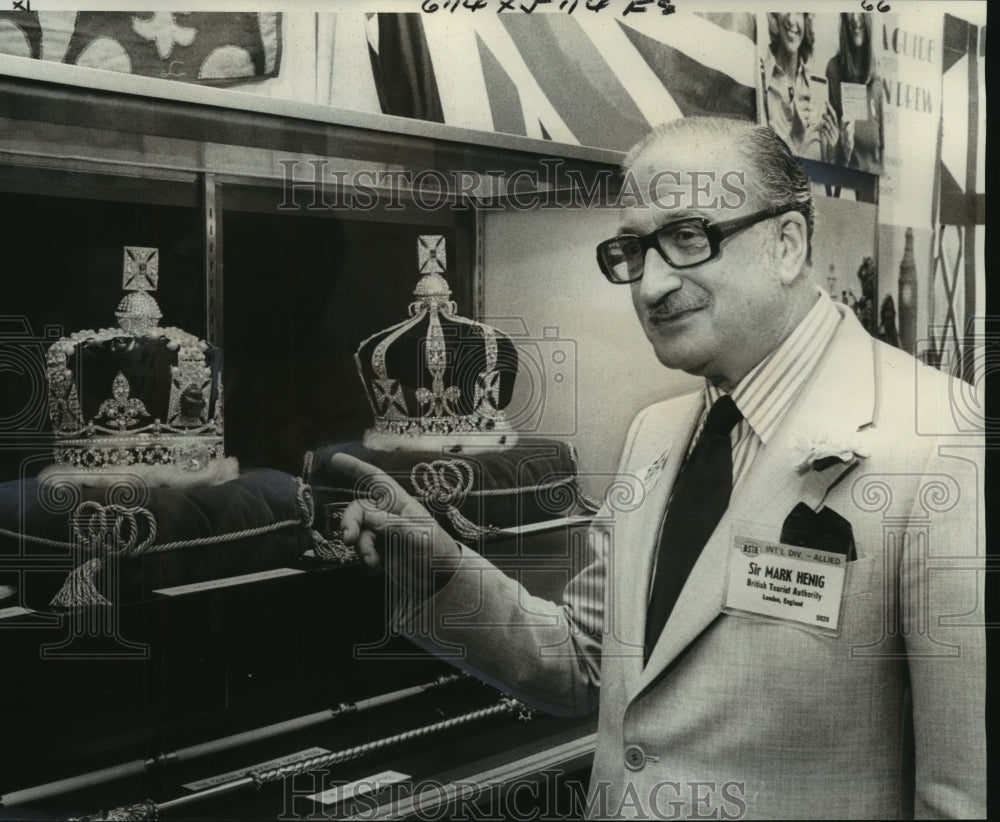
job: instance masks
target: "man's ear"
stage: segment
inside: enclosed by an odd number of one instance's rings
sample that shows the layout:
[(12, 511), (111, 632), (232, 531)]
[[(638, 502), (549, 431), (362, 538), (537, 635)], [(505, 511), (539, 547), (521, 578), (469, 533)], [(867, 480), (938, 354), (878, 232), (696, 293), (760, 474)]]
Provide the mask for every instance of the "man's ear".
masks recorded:
[(802, 214), (796, 211), (791, 211), (779, 216), (780, 235), (779, 244), (780, 253), (779, 260), (779, 275), (783, 284), (789, 285), (804, 271), (808, 258), (808, 234), (806, 221)]

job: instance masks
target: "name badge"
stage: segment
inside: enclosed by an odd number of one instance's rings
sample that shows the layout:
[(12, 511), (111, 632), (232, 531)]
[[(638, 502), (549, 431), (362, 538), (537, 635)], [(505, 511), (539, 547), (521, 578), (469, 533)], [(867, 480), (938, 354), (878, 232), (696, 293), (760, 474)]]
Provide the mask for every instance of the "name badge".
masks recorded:
[(723, 612), (735, 615), (763, 617), (787, 623), (829, 636), (839, 636), (842, 598), (847, 567), (846, 556), (837, 553), (804, 547), (799, 547), (736, 535), (731, 548), (727, 568), (726, 595)]

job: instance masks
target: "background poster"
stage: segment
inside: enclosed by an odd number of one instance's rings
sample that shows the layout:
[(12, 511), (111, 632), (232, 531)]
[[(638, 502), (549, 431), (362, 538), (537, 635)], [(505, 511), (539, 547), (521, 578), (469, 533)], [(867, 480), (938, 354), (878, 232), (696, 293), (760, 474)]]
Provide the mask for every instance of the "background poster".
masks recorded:
[(939, 3), (907, 7), (905, 14), (891, 13), (880, 15), (876, 31), (876, 42), (884, 76), (885, 154), (880, 184), (880, 207), (879, 220), (881, 224), (929, 228), (933, 220), (935, 167), (927, 160), (937, 155), (938, 126), (941, 114), (941, 49), (942, 15)]

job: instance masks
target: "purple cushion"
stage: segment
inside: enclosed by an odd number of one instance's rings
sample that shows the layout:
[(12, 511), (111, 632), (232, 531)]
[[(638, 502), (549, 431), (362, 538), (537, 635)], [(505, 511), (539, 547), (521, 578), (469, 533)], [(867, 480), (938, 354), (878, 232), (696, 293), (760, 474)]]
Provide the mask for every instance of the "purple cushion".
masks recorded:
[[(354, 497), (353, 481), (330, 468), (330, 457), (337, 453), (345, 453), (376, 466), (397, 480), (407, 492), (419, 498), (444, 527), (455, 533), (454, 524), (446, 513), (450, 502), (464, 518), (477, 526), (504, 528), (547, 520), (567, 515), (577, 507), (577, 494), (575, 463), (570, 447), (562, 441), (541, 438), (526, 440), (522, 438), (517, 447), (506, 450), (474, 454), (433, 451), (374, 451), (357, 442), (324, 445), (314, 451), (309, 479), (314, 488), (318, 521), (326, 504), (348, 501)], [(449, 491), (456, 492), (452, 499), (447, 499)]]
[[(0, 484), (0, 528), (35, 539), (23, 540), (9, 533), (0, 533), (0, 557), (22, 556), (23, 574), (14, 584), (21, 588), (21, 604), (44, 609), (74, 566), (69, 546), (73, 539), (71, 515), (81, 503), (115, 504), (127, 509), (144, 508), (155, 522), (155, 534), (149, 542), (150, 547), (211, 537), (218, 542), (160, 551), (145, 551), (118, 559), (117, 595), (110, 589), (115, 583), (112, 573), (102, 572), (95, 579), (97, 590), (112, 602), (123, 603), (149, 598), (153, 589), (204, 581), (293, 565), (311, 543), (300, 504), (297, 478), (269, 468), (245, 471), (238, 479), (220, 485), (178, 489), (167, 487), (139, 488), (138, 495), (128, 493), (126, 488), (88, 488), (66, 483), (40, 483), (36, 478)], [(135, 517), (138, 544), (150, 537), (150, 520), (140, 512)], [(39, 539), (54, 540), (58, 545), (40, 544)]]

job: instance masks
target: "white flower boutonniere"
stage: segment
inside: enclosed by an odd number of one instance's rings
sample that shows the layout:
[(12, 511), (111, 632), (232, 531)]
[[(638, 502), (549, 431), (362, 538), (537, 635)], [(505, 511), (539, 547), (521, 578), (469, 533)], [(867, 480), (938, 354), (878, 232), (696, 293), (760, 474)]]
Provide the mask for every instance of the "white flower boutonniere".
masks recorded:
[(825, 432), (817, 436), (800, 438), (797, 444), (797, 451), (802, 456), (796, 467), (797, 473), (802, 474), (812, 471), (821, 472), (837, 464), (851, 464), (870, 456), (870, 450), (865, 447), (857, 430), (848, 432)]

